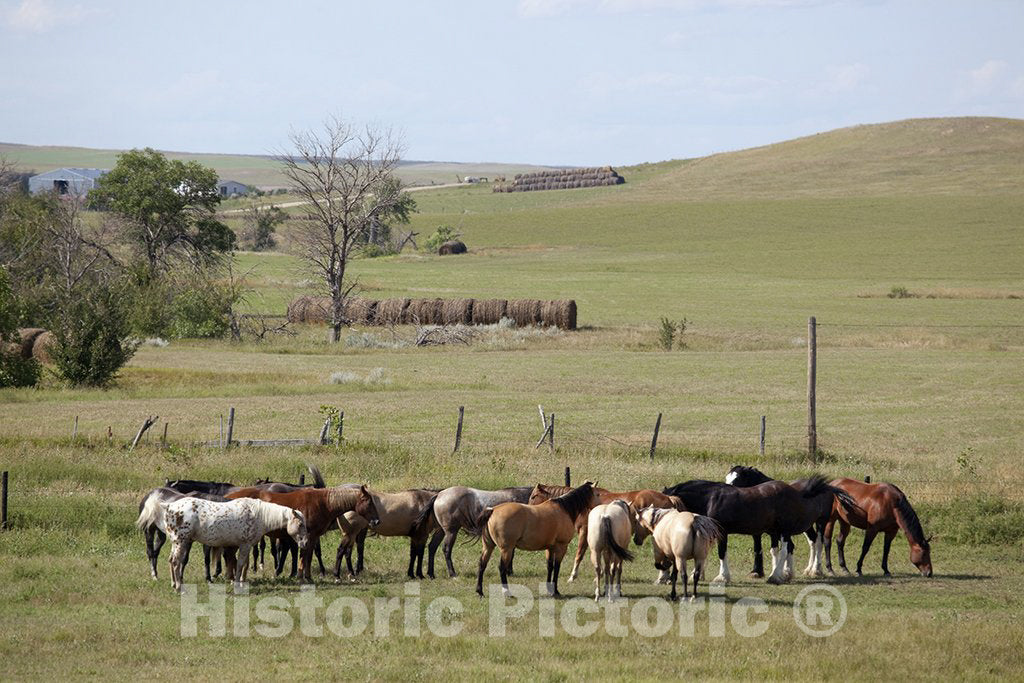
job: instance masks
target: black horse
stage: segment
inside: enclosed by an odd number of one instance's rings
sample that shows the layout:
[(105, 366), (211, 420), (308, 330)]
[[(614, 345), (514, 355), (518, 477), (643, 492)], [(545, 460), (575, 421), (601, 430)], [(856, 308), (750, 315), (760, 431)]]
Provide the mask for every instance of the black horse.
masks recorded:
[(721, 524), (726, 535), (719, 542), (718, 550), (722, 568), (716, 581), (730, 581), (726, 556), (728, 534), (739, 534), (755, 536), (766, 533), (770, 536), (774, 567), (768, 582), (779, 583), (785, 580), (787, 545), (779, 546), (783, 538), (802, 533), (815, 526), (821, 538), (831, 513), (833, 502), (836, 498), (844, 508), (852, 511), (858, 509), (856, 503), (846, 492), (830, 485), (821, 474), (789, 484), (773, 480), (745, 488), (718, 482), (695, 480), (664, 489), (664, 494), (676, 496), (683, 500), (687, 510), (712, 517)]

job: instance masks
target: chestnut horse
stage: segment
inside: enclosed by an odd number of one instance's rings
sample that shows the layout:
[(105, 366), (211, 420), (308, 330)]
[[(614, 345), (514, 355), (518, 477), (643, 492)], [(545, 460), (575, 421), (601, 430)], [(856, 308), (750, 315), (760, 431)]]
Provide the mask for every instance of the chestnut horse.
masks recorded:
[(848, 511), (836, 504), (824, 532), (826, 567), (829, 572), (833, 571), (831, 561), (831, 543), (834, 526), (838, 520), (840, 528), (837, 544), (837, 551), (840, 567), (848, 573), (843, 549), (851, 526), (866, 530), (861, 554), (857, 563), (856, 574), (861, 575), (863, 562), (877, 533), (882, 532), (884, 536), (882, 567), (884, 575), (889, 577), (888, 558), (892, 541), (899, 530), (903, 531), (909, 541), (911, 561), (923, 576), (931, 577), (933, 572), (930, 554), (930, 537), (926, 538), (917, 515), (903, 492), (891, 483), (865, 483), (851, 478), (840, 478), (829, 483), (833, 486), (845, 491), (856, 500), (861, 509), (857, 511)]
[[(622, 500), (632, 505), (638, 510), (647, 507), (682, 510), (686, 509), (679, 498), (660, 492), (648, 489), (620, 492), (613, 492), (595, 486), (594, 491), (599, 504), (607, 504), (617, 500)], [(578, 570), (588, 546), (588, 535), (587, 520), (585, 516), (575, 520), (578, 533), (578, 545), (569, 579), (572, 583), (578, 575)], [(538, 483), (530, 494), (529, 504), (536, 504), (564, 494), (570, 491), (571, 487), (556, 485), (543, 485)]]
[(319, 538), (332, 528), (338, 525), (338, 518), (350, 511), (354, 511), (368, 520), (371, 526), (376, 526), (380, 522), (373, 498), (364, 485), (357, 488), (300, 489), (289, 493), (272, 493), (258, 487), (241, 488), (228, 493), (226, 497), (230, 499), (245, 498), (253, 498), (289, 507), (301, 511), (305, 519), (309, 536), (309, 544), (301, 549), (299, 572), (300, 580), (312, 582), (311, 571), (311, 563), (314, 549)]
[(507, 574), (516, 549), (536, 551), (545, 550), (547, 559), (547, 582), (549, 595), (558, 596), (557, 581), (561, 563), (569, 543), (575, 534), (577, 521), (581, 516), (583, 520), (598, 501), (590, 481), (564, 495), (533, 505), (509, 502), (485, 509), (474, 526), (482, 529), (482, 554), (478, 564), (477, 593), (482, 596), (484, 572), (495, 547), (500, 549), (499, 569), (503, 593), (508, 594)]

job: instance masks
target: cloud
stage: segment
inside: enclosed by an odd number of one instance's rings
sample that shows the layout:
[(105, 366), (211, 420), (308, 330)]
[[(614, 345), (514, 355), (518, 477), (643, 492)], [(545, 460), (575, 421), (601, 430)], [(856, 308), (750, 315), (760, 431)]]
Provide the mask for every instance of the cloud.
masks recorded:
[(835, 93), (848, 92), (856, 89), (866, 82), (870, 73), (870, 69), (862, 63), (855, 63), (846, 65), (828, 67), (826, 71), (828, 79), (824, 85), (825, 90)]
[(956, 87), (953, 95), (960, 101), (988, 99), (1024, 99), (1024, 76), (1019, 72), (1013, 73), (1009, 64), (1005, 61), (994, 59), (989, 59), (976, 68), (960, 70), (956, 75)]
[(784, 8), (813, 6), (822, 4), (828, 0), (520, 0), (517, 8), (519, 15), (525, 18), (537, 18), (563, 15), (577, 8), (583, 8), (608, 14), (619, 14), (633, 12), (645, 12), (662, 10), (681, 11), (722, 8)]
[(6, 4), (0, 7), (0, 20), (6, 26), (16, 31), (42, 33), (61, 25), (68, 25), (78, 23), (96, 11), (87, 9), (80, 4), (56, 3), (46, 0), (23, 0), (15, 6)]

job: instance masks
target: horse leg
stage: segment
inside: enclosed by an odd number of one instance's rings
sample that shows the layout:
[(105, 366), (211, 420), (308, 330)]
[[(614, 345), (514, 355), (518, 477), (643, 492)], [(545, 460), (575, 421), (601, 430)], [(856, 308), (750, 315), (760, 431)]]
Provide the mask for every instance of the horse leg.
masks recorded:
[(154, 525), (149, 525), (145, 531), (145, 536), (147, 548), (147, 555), (150, 561), (152, 577), (155, 581), (158, 578), (157, 573), (157, 563), (160, 550), (166, 539), (166, 535), (158, 528)]
[(785, 580), (784, 574), (786, 565), (787, 547), (784, 538), (772, 535), (771, 540), (772, 544), (771, 548), (772, 562), (773, 564), (772, 571), (767, 580), (769, 584), (782, 584)]
[(443, 551), (448, 571), (450, 577), (456, 577), (457, 573), (454, 566), (452, 557), (453, 549), (457, 539), (457, 535), (460, 527), (456, 526), (450, 529), (445, 531)]
[(602, 578), (603, 578), (601, 562), (601, 553), (596, 552), (594, 548), (591, 548), (591, 560), (595, 573), (595, 577), (594, 581), (595, 585), (595, 602), (598, 602), (600, 598), (602, 586)]
[(794, 566), (795, 556), (794, 549), (795, 547), (791, 537), (786, 537), (786, 548), (787, 552), (784, 573), (784, 579), (788, 582), (794, 577)]
[[(817, 550), (821, 534), (813, 527), (803, 532), (808, 543), (809, 549), (809, 556), (807, 565), (803, 571), (803, 575), (808, 576), (815, 575), (819, 571), (819, 567)], [(791, 544), (790, 549), (791, 554), (794, 548)]]
[(826, 571), (830, 574), (834, 574), (831, 558), (832, 539), (834, 531), (834, 520), (831, 519), (825, 524), (822, 535), (825, 564)]
[(588, 545), (587, 535), (589, 527), (585, 524), (580, 527), (578, 538), (578, 544), (574, 559), (573, 568), (567, 581), (572, 582), (576, 579), (578, 573), (578, 569)]
[(503, 594), (508, 594), (508, 568), (511, 564), (514, 554), (514, 547), (507, 550), (502, 550), (500, 554), (499, 567), (499, 572)]
[(623, 562), (621, 559), (617, 559), (615, 566), (615, 597), (620, 598), (622, 597), (621, 577), (622, 575)]
[(850, 531), (851, 526), (840, 518), (839, 522), (840, 530), (837, 539), (837, 554), (840, 566), (844, 572), (849, 573), (845, 560), (845, 543)]
[(430, 537), (427, 546), (427, 560), (428, 564), (427, 575), (431, 579), (435, 578), (434, 571), (434, 564), (436, 552), (442, 541), (444, 536), (444, 531), (438, 528)]
[(212, 583), (211, 571), (211, 559), (212, 551), (209, 546), (204, 545), (203, 548), (205, 575), (206, 583)]
[(763, 578), (764, 573), (761, 534), (752, 535), (753, 541), (754, 565), (752, 570), (749, 575), (749, 578)]
[[(483, 535), (482, 544), (482, 553), (478, 565), (478, 571), (476, 591), (478, 595), (483, 596), (483, 575), (494, 549), (495, 545), (485, 530)], [(507, 595), (507, 589), (502, 592)]]
[(700, 576), (703, 571), (703, 561), (694, 557), (694, 563), (695, 561), (693, 576), (692, 575), (693, 583), (693, 594), (690, 601), (695, 601), (697, 596), (697, 587)]
[(677, 592), (676, 587), (678, 575), (678, 566), (675, 560), (673, 558), (670, 579), (671, 587), (670, 600), (674, 602), (677, 600)]
[(891, 576), (888, 566), (888, 558), (892, 542), (896, 534), (895, 529), (890, 531), (886, 531), (883, 540), (883, 554), (882, 565), (883, 575), (887, 577)]
[(367, 532), (365, 529), (357, 536), (357, 556), (356, 575), (362, 572), (364, 568), (364, 546)]
[(870, 528), (865, 531), (865, 537), (861, 554), (857, 564), (856, 572), (858, 576), (862, 575), (862, 565), (864, 560), (877, 533), (876, 529)]
[(561, 595), (558, 589), (558, 579), (560, 571), (560, 567), (565, 554), (565, 548), (555, 551), (552, 556), (553, 558), (552, 587), (553, 587), (552, 597), (560, 597)]
[(407, 572), (408, 579), (415, 579), (416, 577), (414, 571), (416, 556), (416, 545), (414, 540), (410, 538), (409, 555), (409, 562)]
[(319, 568), (319, 574), (322, 579), (326, 575), (326, 571), (323, 562), (322, 556), (320, 539), (318, 538), (315, 545), (314, 550), (318, 564)]
[(730, 579), (730, 574), (727, 561), (727, 536), (724, 536), (718, 543), (718, 553), (720, 561), (720, 574), (712, 581), (716, 583), (723, 583), (728, 584)]

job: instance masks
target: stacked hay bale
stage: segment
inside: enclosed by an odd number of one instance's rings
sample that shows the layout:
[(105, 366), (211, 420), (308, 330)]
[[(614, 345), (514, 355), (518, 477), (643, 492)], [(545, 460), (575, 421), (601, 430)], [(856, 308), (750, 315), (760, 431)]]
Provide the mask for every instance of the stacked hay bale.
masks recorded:
[(350, 297), (344, 300), (343, 317), (350, 324), (374, 324), (379, 301), (357, 297)]
[(472, 323), (476, 325), (483, 325), (496, 324), (507, 315), (507, 311), (508, 301), (504, 299), (487, 299), (485, 300), (475, 300), (472, 307)]
[(599, 167), (570, 169), (558, 169), (515, 175), (511, 183), (495, 183), (492, 187), (492, 192), (513, 192), (576, 188), (615, 185), (625, 183), (624, 179), (610, 166)]
[(541, 323), (545, 326), (555, 326), (562, 329), (575, 330), (577, 326), (577, 308), (574, 300), (557, 300), (543, 302), (541, 309)]
[(472, 299), (452, 299), (443, 301), (442, 310), (442, 323), (448, 325), (453, 325), (457, 324), (468, 325), (473, 323), (473, 309), (475, 301)]
[(381, 300), (378, 304), (374, 322), (379, 325), (395, 325), (402, 324), (411, 301), (409, 298), (396, 298)]
[(51, 351), (55, 338), (52, 332), (46, 331), (36, 337), (32, 347), (32, 357), (41, 363), (48, 364), (53, 362)]
[(38, 337), (47, 331), (42, 328), (22, 328), (17, 330), (20, 340), (20, 354), (23, 359), (28, 359), (33, 357), (33, 346)]
[(287, 318), (290, 323), (315, 323), (326, 322), (330, 320), (331, 303), (329, 298), (325, 297), (301, 296), (292, 301), (287, 307)]
[(530, 299), (523, 299), (519, 300), (509, 300), (506, 315), (514, 321), (517, 327), (522, 327), (540, 324), (542, 321), (541, 317), (542, 303), (540, 300)]
[(444, 301), (441, 299), (413, 299), (410, 303), (406, 310), (406, 314), (403, 321), (409, 324), (433, 325), (438, 324), (443, 324), (443, 315), (442, 310)]

